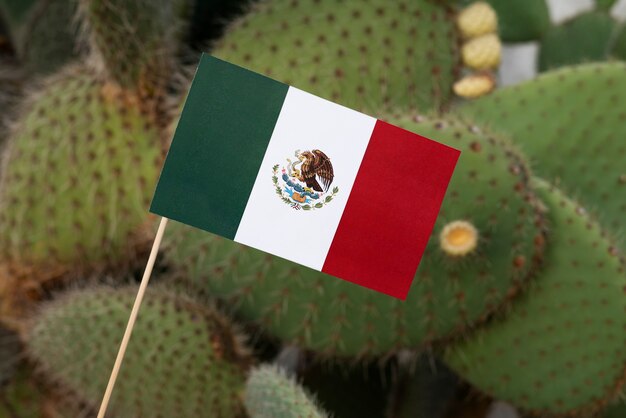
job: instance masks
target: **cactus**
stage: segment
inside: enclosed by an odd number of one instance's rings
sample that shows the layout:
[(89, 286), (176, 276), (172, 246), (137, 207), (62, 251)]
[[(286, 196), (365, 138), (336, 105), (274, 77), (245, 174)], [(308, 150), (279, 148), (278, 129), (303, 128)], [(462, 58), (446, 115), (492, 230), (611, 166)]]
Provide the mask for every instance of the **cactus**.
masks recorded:
[(250, 14), (232, 26), (213, 52), (218, 57), (246, 67), (352, 108), (369, 112), (379, 112), (384, 109), (417, 108), (424, 110), (445, 107), (452, 94), (452, 84), (457, 79), (458, 55), (454, 10), (444, 3), (430, 0), (405, 1), (390, 3), (384, 0), (339, 2), (332, 0), (307, 1), (303, 0), (276, 0), (258, 4)]
[(3, 28), (3, 35), (6, 35), (9, 39), (15, 43), (19, 29), (25, 24), (30, 11), (37, 2), (37, 0), (0, 0), (0, 21)]
[(74, 17), (76, 10), (77, 0), (0, 0), (0, 14), (7, 16), (13, 43), (19, 58), (28, 72), (38, 74), (50, 74), (78, 55), (78, 47), (76, 43), (77, 27), (74, 23)]
[(34, 373), (28, 366), (21, 365), (9, 381), (3, 383), (0, 389), (0, 418), (13, 418), (17, 417), (30, 418), (36, 418), (41, 416), (41, 404), (45, 396), (44, 390), (33, 377)]
[(616, 21), (606, 13), (598, 12), (591, 12), (577, 16), (571, 20), (548, 30), (541, 41), (539, 57), (539, 71), (544, 71), (567, 65), (579, 64), (588, 61), (603, 61), (607, 59), (609, 52), (609, 46), (617, 25)]
[(610, 11), (615, 4), (617, 0), (595, 0), (597, 10), (601, 10), (606, 12)]
[(532, 81), (499, 90), (491, 95), (467, 104), (461, 109), (468, 117), (510, 134), (535, 164), (535, 170), (537, 174), (559, 185), (567, 193), (575, 196), (598, 217), (605, 228), (612, 231), (626, 230), (626, 205), (623, 197), (626, 192), (626, 172), (623, 168), (626, 151), (623, 139), (626, 135), (625, 115), (619, 91), (626, 89), (626, 64), (618, 62), (583, 65), (549, 72)]
[(50, 74), (57, 70), (72, 59), (78, 56), (79, 45), (77, 45), (76, 40), (78, 29), (74, 21), (76, 10), (76, 0), (51, 0), (47, 1), (40, 1), (32, 11), (26, 24), (20, 35), (19, 40), (16, 46), (19, 56), (24, 64), (27, 71), (39, 74)]
[[(150, 238), (142, 232), (148, 221), (146, 212), (162, 158), (161, 137), (155, 120), (141, 111), (135, 97), (99, 79), (90, 71), (80, 67), (71, 67), (45, 81), (41, 91), (33, 95), (25, 106), (9, 141), (0, 191), (0, 272), (5, 290), (17, 291), (5, 283), (15, 281), (18, 288), (27, 288), (37, 293), (39, 284), (70, 274), (75, 275), (108, 267), (133, 264), (137, 250), (142, 250)], [(3, 291), (3, 304), (12, 297)]]
[(623, 24), (616, 29), (614, 38), (611, 43), (610, 48), (610, 56), (614, 58), (622, 60), (626, 60), (626, 25)]
[[(452, 121), (428, 121), (423, 118), (398, 117), (391, 120), (403, 127), (458, 148), (463, 152), (450, 185), (438, 220), (407, 300), (402, 302), (218, 237), (178, 224), (171, 225), (164, 238), (165, 255), (170, 264), (183, 272), (183, 276), (213, 294), (230, 300), (242, 317), (264, 325), (270, 334), (321, 352), (338, 355), (381, 355), (402, 347), (417, 348), (438, 339), (462, 332), (512, 298), (535, 268), (543, 249), (542, 218), (527, 184), (528, 172), (523, 158), (497, 137), (476, 127)], [(479, 235), (477, 246), (463, 256), (445, 252), (437, 238), (447, 225), (459, 219), (474, 225)], [(463, 241), (472, 237), (452, 231), (452, 235), (442, 237), (454, 245), (463, 245)]]
[(488, 0), (488, 2), (497, 12), (501, 37), (504, 42), (525, 42), (539, 39), (550, 26), (550, 17), (548, 7), (545, 0)]
[(291, 378), (278, 368), (266, 365), (253, 370), (246, 383), (245, 398), (245, 405), (247, 410), (252, 418), (323, 418), (329, 416), (321, 410), (304, 390)]
[(498, 321), (472, 335), (468, 340), (455, 344), (448, 348), (445, 359), (449, 365), (475, 386), (498, 399), (505, 400), (526, 411), (536, 414), (568, 414), (578, 416), (600, 410), (620, 388), (626, 368), (626, 297), (626, 278), (624, 261), (605, 232), (586, 212), (584, 208), (566, 197), (560, 191), (541, 182), (536, 182), (536, 189), (549, 209), (550, 229), (544, 267), (540, 277), (511, 309), (505, 320)]
[(178, 35), (184, 28), (184, 22), (179, 18), (187, 6), (187, 0), (80, 0), (80, 9), (84, 24), (88, 29), (91, 40), (91, 47), (97, 59), (101, 60), (110, 77), (126, 89), (138, 91), (142, 97), (162, 96), (168, 76), (174, 69), (174, 56), (178, 47)]
[[(8, 60), (2, 60), (0, 57), (0, 109), (3, 109), (3, 114), (0, 118), (0, 153), (3, 149), (4, 143), (9, 133), (9, 122), (14, 116), (14, 110), (16, 103), (18, 103), (23, 90), (24, 76), (22, 71), (13, 63)], [(2, 166), (2, 158), (0, 158), (0, 171)]]
[[(463, 401), (469, 388), (450, 373), (429, 375), (431, 360), (418, 365), (417, 379), (399, 359), (424, 349), (439, 354), (481, 392), (512, 402), (530, 414), (583, 416), (599, 412), (621, 388), (626, 364), (625, 273), (616, 248), (602, 231), (626, 231), (624, 117), (619, 94), (626, 86), (626, 64), (587, 65), (544, 74), (538, 80), (497, 91), (459, 108), (461, 115), (435, 119), (452, 106), (453, 93), (470, 100), (493, 92), (502, 48), (497, 32), (508, 42), (543, 39), (542, 68), (583, 59), (626, 56), (626, 31), (607, 38), (614, 23), (606, 14), (615, 0), (598, 0), (598, 10), (551, 29), (545, 0), (484, 0), (456, 14), (456, 6), (468, 0), (431, 0), (263, 0), (230, 27), (214, 49), (216, 55), (343, 104), (377, 115), (393, 114), (391, 122), (464, 151), (408, 298), (402, 302), (175, 222), (168, 227), (163, 248), (164, 264), (154, 272), (157, 287), (148, 291), (111, 404), (111, 416), (220, 416), (235, 417), (328, 416), (323, 409), (341, 416), (474, 416), (473, 404)], [(53, 418), (93, 416), (100, 401), (136, 291), (133, 287), (68, 290), (67, 281), (90, 276), (102, 281), (104, 271), (116, 281), (128, 277), (152, 238), (152, 220), (146, 213), (172, 123), (167, 107), (175, 93), (177, 68), (219, 25), (202, 32), (208, 9), (229, 13), (250, 0), (0, 0), (0, 14), (5, 18), (22, 70), (0, 68), (0, 143), (7, 138), (6, 154), (0, 159), (0, 320), (23, 331), (29, 363), (38, 366), (43, 380), (6, 367), (9, 384), (0, 388), (0, 417), (19, 415)], [(274, 367), (264, 366), (249, 374), (252, 359), (235, 328), (207, 297), (189, 297), (191, 287), (216, 297), (255, 333), (256, 357), (271, 362), (281, 343), (303, 348), (297, 370), (302, 386)], [(599, 217), (597, 221), (557, 190), (532, 182), (526, 156), (539, 173)], [(185, 286), (165, 289), (157, 284), (175, 272)], [(44, 80), (35, 79), (25, 93), (20, 84), (27, 76), (59, 72)], [(595, 40), (590, 50), (574, 38), (582, 32)], [(84, 61), (58, 72), (61, 65), (76, 56)], [(28, 301), (53, 298), (38, 310)], [(475, 404), (482, 416), (491, 397)], [(622, 413), (619, 404), (607, 411), (607, 417)], [(431, 112), (432, 117), (412, 116), (415, 110)], [(436, 398), (426, 391), (439, 386)], [(330, 367), (329, 356), (341, 357)], [(511, 136), (523, 154), (508, 142)], [(353, 367), (365, 358), (367, 367)]]
[[(243, 389), (250, 358), (237, 332), (225, 317), (214, 310), (182, 296), (174, 295), (160, 288), (152, 288), (147, 294), (133, 332), (110, 405), (111, 412), (124, 416), (212, 416), (235, 417), (243, 415), (240, 393)], [(33, 319), (33, 324), (26, 337), (27, 351), (48, 380), (70, 389), (92, 406), (99, 404), (107, 382), (137, 289), (133, 287), (117, 289), (101, 287), (70, 292), (47, 304)]]

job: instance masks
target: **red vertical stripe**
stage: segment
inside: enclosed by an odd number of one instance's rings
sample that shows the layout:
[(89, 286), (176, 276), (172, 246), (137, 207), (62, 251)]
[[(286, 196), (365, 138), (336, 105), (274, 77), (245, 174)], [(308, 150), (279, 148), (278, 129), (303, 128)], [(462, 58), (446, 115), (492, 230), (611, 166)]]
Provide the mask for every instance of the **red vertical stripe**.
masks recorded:
[(323, 272), (401, 299), (405, 299), (427, 243), (460, 152), (454, 149), (378, 120), (374, 129), (346, 206), (323, 267)]

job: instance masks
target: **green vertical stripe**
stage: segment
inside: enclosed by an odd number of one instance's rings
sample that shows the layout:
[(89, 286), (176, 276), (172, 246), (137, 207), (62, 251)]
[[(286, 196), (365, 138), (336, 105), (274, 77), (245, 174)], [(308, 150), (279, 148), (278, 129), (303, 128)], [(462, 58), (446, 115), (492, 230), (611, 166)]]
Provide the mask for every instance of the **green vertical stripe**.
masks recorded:
[(207, 55), (203, 55), (193, 82), (152, 201), (151, 212), (233, 239), (238, 227), (289, 86)]

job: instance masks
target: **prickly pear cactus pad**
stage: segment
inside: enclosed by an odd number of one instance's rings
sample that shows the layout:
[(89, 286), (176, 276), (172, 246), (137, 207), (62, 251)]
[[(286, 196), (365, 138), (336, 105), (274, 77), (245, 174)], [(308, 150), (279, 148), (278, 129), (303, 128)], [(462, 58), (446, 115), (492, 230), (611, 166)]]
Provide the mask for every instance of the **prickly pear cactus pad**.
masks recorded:
[(516, 86), (500, 89), (492, 95), (466, 104), (461, 110), (472, 119), (511, 134), (515, 141), (531, 159), (537, 174), (559, 185), (567, 193), (577, 197), (586, 208), (596, 214), (605, 228), (611, 231), (626, 231), (626, 140), (626, 113), (620, 92), (626, 90), (626, 63), (615, 63), (590, 64), (562, 69), (547, 73), (534, 80)]
[(618, 0), (596, 0), (596, 8), (600, 10), (607, 11), (607, 12), (611, 10), (617, 1)]
[(37, 74), (50, 74), (57, 70), (72, 59), (78, 56), (78, 44), (77, 40), (79, 30), (75, 18), (78, 0), (38, 0), (30, 9), (25, 21), (13, 32), (15, 45), (21, 61), (29, 72)]
[(274, 366), (265, 365), (253, 370), (246, 383), (245, 400), (246, 409), (252, 418), (324, 418), (329, 416), (319, 408), (302, 387), (278, 368)]
[(551, 28), (546, 32), (540, 43), (539, 64), (540, 71), (545, 71), (559, 67), (593, 61), (605, 61), (609, 54), (610, 45), (618, 24), (609, 14), (600, 12), (588, 12), (562, 24)]
[[(111, 400), (110, 409), (115, 416), (175, 417), (239, 417), (243, 414), (241, 396), (250, 359), (232, 325), (220, 314), (207, 307), (180, 296), (176, 296), (161, 289), (154, 288), (148, 291), (137, 320)], [(27, 350), (48, 379), (72, 390), (92, 405), (99, 406), (137, 290), (135, 287), (118, 289), (99, 288), (70, 292), (47, 304), (33, 320), (33, 325), (27, 336)]]
[(338, 2), (334, 0), (275, 0), (261, 2), (244, 18), (232, 26), (213, 52), (216, 56), (355, 109), (372, 112), (392, 107), (427, 110), (445, 105), (452, 94), (452, 85), (457, 77), (458, 57), (457, 34), (455, 27), (455, 11), (443, 1), (431, 0), (402, 1), (364, 0)]
[[(392, 118), (391, 122), (459, 149), (462, 153), (428, 246), (407, 300), (403, 302), (197, 230), (175, 223), (166, 232), (164, 244), (166, 258), (172, 266), (182, 271), (182, 275), (210, 293), (228, 299), (242, 317), (260, 323), (273, 335), (308, 348), (335, 355), (380, 355), (404, 347), (419, 348), (423, 344), (463, 331), (512, 298), (534, 269), (543, 249), (542, 218), (534, 203), (535, 198), (527, 184), (528, 172), (524, 159), (501, 140), (477, 127), (451, 121), (437, 121), (407, 117)], [(294, 238), (299, 236), (298, 228), (294, 228)]]
[(550, 230), (545, 257), (545, 264), (540, 277), (512, 308), (505, 320), (493, 323), (477, 332), (467, 340), (449, 348), (445, 360), (473, 385), (498, 399), (508, 401), (526, 411), (541, 414), (566, 414), (581, 416), (601, 408), (619, 389), (624, 382), (626, 366), (626, 270), (616, 248), (598, 224), (592, 220), (583, 207), (568, 199), (559, 191), (544, 184), (537, 184), (537, 190), (549, 209)]
[(626, 60), (626, 25), (622, 25), (616, 29), (614, 38), (612, 40), (610, 47), (610, 56), (613, 58), (618, 59), (623, 61)]
[(508, 42), (525, 42), (539, 39), (545, 31), (549, 29), (551, 25), (548, 6), (545, 0), (488, 0), (488, 2), (496, 11), (498, 16), (500, 33), (503, 41)]
[[(23, 73), (18, 66), (8, 63), (0, 58), (0, 107), (3, 111), (4, 115), (0, 120), (0, 150), (2, 150), (3, 145), (9, 132), (9, 122), (14, 116), (16, 103), (18, 103), (21, 95), (25, 78)], [(3, 162), (0, 156), (0, 171)]]
[(181, 12), (188, 0), (78, 0), (80, 4), (81, 15), (84, 24), (88, 29), (91, 40), (91, 46), (112, 78), (126, 88), (139, 90), (143, 95), (150, 96), (161, 93), (164, 80), (172, 70), (173, 56), (177, 47), (177, 32), (182, 30), (184, 25), (180, 18)]
[[(2, 24), (2, 35), (11, 39), (5, 39), (5, 41), (10, 40), (12, 44), (16, 44), (19, 29), (24, 25), (28, 17), (30, 11), (37, 0), (0, 0), (0, 17)], [(15, 48), (16, 45), (10, 45)]]
[(41, 91), (33, 96), (23, 110), (10, 138), (0, 186), (0, 267), (8, 268), (10, 277), (27, 269), (29, 278), (35, 280), (66, 271), (94, 270), (103, 266), (133, 261), (138, 247), (144, 238), (138, 231), (147, 221), (147, 210), (162, 159), (161, 139), (153, 118), (141, 112), (136, 98), (97, 78), (89, 71), (76, 66), (47, 80)]
[[(1, 389), (1, 395), (4, 401), (0, 405), (0, 418), (7, 418), (15, 417), (15, 411), (19, 411), (22, 417), (41, 417), (41, 403), (45, 395), (41, 387), (38, 386), (33, 378), (34, 372), (29, 368), (23, 365), (18, 369), (16, 374), (8, 381), (3, 381)], [(17, 365), (19, 362), (14, 358), (10, 359)]]

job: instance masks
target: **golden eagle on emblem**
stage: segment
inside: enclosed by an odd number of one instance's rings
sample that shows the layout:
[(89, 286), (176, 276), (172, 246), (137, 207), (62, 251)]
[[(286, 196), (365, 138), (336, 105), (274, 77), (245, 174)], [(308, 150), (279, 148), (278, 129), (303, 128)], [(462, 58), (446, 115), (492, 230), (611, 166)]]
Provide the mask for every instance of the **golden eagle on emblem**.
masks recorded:
[[(326, 192), (332, 183), (334, 178), (333, 166), (329, 158), (320, 149), (315, 149), (311, 151), (305, 151), (297, 154), (298, 161), (292, 164), (292, 176), (305, 183), (307, 187), (319, 192)], [(301, 162), (301, 168), (297, 169), (293, 166)]]

